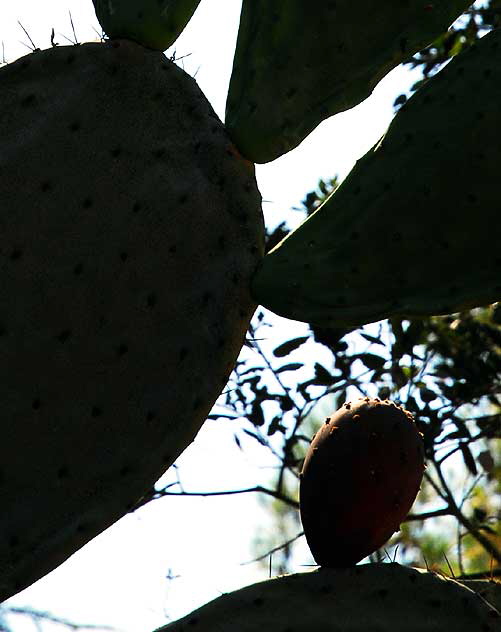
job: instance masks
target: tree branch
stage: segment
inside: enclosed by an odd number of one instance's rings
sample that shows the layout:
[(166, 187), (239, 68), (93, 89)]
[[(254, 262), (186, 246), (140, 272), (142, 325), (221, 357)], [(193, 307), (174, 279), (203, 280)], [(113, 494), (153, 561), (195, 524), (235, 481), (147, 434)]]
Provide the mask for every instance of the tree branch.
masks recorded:
[(269, 550), (264, 554), (263, 554), (258, 557), (248, 561), (240, 564), (241, 566), (264, 560), (269, 556), (274, 553), (285, 548), (297, 540), (304, 535), (304, 531), (300, 531), (297, 535), (285, 542), (280, 545)]
[(450, 512), (455, 516), (458, 521), (483, 547), (498, 563), (501, 563), (501, 553), (494, 544), (475, 527), (471, 521), (466, 518), (456, 503), (448, 487), (440, 467), (434, 458), (431, 459), (434, 465), (444, 492), (447, 497), (447, 501), (449, 505)]
[(453, 515), (449, 507), (445, 507), (445, 508), (419, 514), (409, 514), (403, 522), (418, 521), (423, 521), (427, 519), (436, 517), (449, 515)]
[(79, 624), (69, 620), (53, 615), (49, 612), (37, 610), (30, 607), (0, 606), (0, 612), (7, 614), (23, 615), (28, 616), (34, 620), (38, 621), (42, 620), (68, 627), (74, 630), (117, 630), (113, 626), (93, 624)]
[(250, 493), (263, 493), (282, 501), (293, 508), (298, 509), (300, 504), (296, 501), (276, 491), (260, 486), (253, 487), (236, 490), (226, 490), (206, 492), (189, 492), (185, 491), (179, 492), (171, 492), (166, 489), (156, 490), (151, 500), (166, 496), (182, 496), (203, 497), (220, 496), (241, 494)]

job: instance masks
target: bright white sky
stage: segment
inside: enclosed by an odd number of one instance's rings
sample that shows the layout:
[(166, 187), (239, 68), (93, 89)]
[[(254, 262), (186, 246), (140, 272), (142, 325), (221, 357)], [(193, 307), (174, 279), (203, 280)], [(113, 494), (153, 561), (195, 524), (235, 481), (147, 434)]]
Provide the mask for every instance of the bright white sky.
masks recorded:
[[(250, 545), (257, 524), (266, 522), (266, 517), (253, 496), (233, 496), (220, 498), (168, 498), (151, 504), (135, 514), (124, 518), (53, 572), (10, 600), (11, 605), (27, 605), (80, 622), (109, 624), (128, 632), (147, 632), (167, 622), (166, 614), (173, 620), (222, 593), (265, 578), (266, 574), (258, 565), (238, 566), (252, 557)], [(378, 86), (371, 98), (359, 106), (324, 123), (298, 148), (275, 162), (257, 168), (258, 181), (265, 203), (265, 216), (270, 226), (288, 218), (294, 226), (301, 215), (290, 210), (317, 184), (319, 178), (338, 174), (344, 177), (354, 164), (381, 136), (392, 118), (394, 98), (414, 82), (408, 70), (397, 69)], [(223, 118), (226, 92), (230, 74), (240, 8), (240, 0), (202, 0), (195, 16), (175, 46), (177, 58), (188, 55), (182, 62), (186, 71), (194, 76), (219, 115)], [(55, 29), (56, 41), (66, 45), (64, 37), (73, 38), (68, 11), (72, 16), (79, 42), (95, 40), (99, 29), (91, 0), (18, 0), (0, 3), (0, 39), (3, 43), (5, 60), (11, 61), (29, 52), (24, 44), (29, 42), (17, 22), (21, 22), (39, 48), (49, 48), (51, 28)], [(263, 453), (249, 450), (243, 455), (235, 446), (229, 424), (209, 422), (205, 425), (194, 444), (187, 449), (178, 462), (186, 489), (195, 491), (238, 488), (267, 482), (268, 471), (263, 469)], [(270, 343), (273, 348), (289, 331), (292, 335), (299, 330), (297, 323), (277, 318), (275, 328), (270, 331)], [(32, 628), (17, 617), (11, 621), (16, 631)], [(170, 582), (165, 579), (169, 569), (180, 578)], [(311, 563), (306, 548), (301, 563)]]

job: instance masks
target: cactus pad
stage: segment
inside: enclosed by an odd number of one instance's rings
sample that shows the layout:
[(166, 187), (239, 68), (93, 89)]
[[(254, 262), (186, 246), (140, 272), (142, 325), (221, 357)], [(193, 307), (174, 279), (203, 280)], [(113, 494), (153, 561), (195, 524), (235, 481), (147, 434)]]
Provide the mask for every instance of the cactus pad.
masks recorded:
[(501, 224), (499, 212), (499, 169), (501, 138), (501, 32), (499, 28), (486, 35), (468, 50), (458, 55), (409, 100), (397, 114), (383, 138), (358, 162), (342, 184), (318, 210), (267, 255), (253, 283), (256, 300), (280, 315), (329, 327), (360, 325), (392, 316), (417, 317), (450, 313), (494, 302), (501, 298)]
[(127, 41), (104, 42), (35, 52), (0, 70), (0, 258), (0, 400), (2, 407), (0, 454), (0, 601), (38, 579), (131, 509), (196, 435), (231, 372), (255, 306), (249, 294), (249, 279), (262, 255), (264, 230), (253, 166), (240, 157), (195, 81), (162, 54)]
[(499, 579), (481, 580), (466, 580), (460, 579), (459, 582), (468, 588), (479, 594), (484, 600), (488, 602), (501, 612), (501, 582)]
[(226, 125), (242, 154), (254, 162), (268, 162), (293, 149), (324, 119), (353, 107), (367, 98), (380, 80), (390, 71), (438, 36), (471, 4), (471, 0), (450, 0), (439, 2), (426, 2), (422, 0), (373, 2), (345, 0), (335, 2), (294, 0), (243, 0), (238, 38), (227, 102)]
[(301, 474), (300, 491), (300, 512), (306, 539), (317, 565), (336, 567), (353, 565), (380, 548), (400, 526), (412, 506), (420, 486), (424, 469), (422, 440), (411, 414), (401, 407), (387, 400), (366, 398), (348, 402), (328, 419), (313, 438), (305, 459)]
[(154, 50), (164, 51), (172, 45), (183, 30), (198, 6), (200, 0), (93, 0), (97, 18), (105, 33), (111, 38), (124, 38), (132, 40)]
[(389, 563), (363, 565), (342, 569), (319, 569), (314, 571), (283, 576), (251, 585), (218, 598), (179, 620), (161, 628), (156, 632), (186, 632), (193, 629), (208, 632), (267, 632), (273, 630), (280, 632), (442, 632), (449, 630), (456, 632), (470, 632), (474, 630), (493, 632), (499, 629), (501, 613), (475, 593), (456, 582), (434, 573)]

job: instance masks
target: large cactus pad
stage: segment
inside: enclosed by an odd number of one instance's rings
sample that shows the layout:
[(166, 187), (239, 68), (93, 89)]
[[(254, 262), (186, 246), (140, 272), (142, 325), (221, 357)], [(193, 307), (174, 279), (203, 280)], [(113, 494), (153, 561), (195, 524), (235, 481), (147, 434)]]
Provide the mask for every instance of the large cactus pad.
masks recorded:
[(449, 313), (497, 301), (501, 298), (501, 220), (499, 198), (499, 168), (501, 153), (501, 29), (485, 36), (469, 50), (459, 55), (412, 97), (396, 116), (385, 135), (357, 164), (341, 185), (322, 206), (268, 255), (254, 281), (255, 297), (263, 304), (281, 315), (326, 326), (359, 325), (392, 316), (423, 316)]
[(163, 51), (173, 44), (192, 16), (201, 0), (93, 0), (97, 17), (105, 33), (111, 38), (127, 38), (153, 49)]
[(46, 573), (129, 510), (192, 441), (231, 372), (255, 306), (249, 295), (249, 279), (262, 253), (263, 223), (253, 167), (238, 156), (222, 125), (193, 79), (161, 54), (129, 42), (60, 47), (31, 54), (0, 70), (0, 406), (0, 602)]
[(320, 569), (315, 571), (284, 576), (252, 585), (220, 597), (176, 622), (160, 628), (157, 632), (185, 632), (194, 629), (210, 632), (342, 632), (367, 632), (371, 630), (385, 632), (442, 632), (449, 630), (456, 632), (470, 632), (474, 630), (494, 631), (499, 629), (500, 615), (498, 611), (474, 592), (454, 581), (433, 573), (389, 563), (385, 564), (370, 564), (341, 569)]
[(445, 0), (438, 2), (387, 0), (383, 2), (343, 0), (328, 2), (324, 0), (243, 0), (239, 32), (227, 103), (226, 124), (241, 153), (254, 162), (268, 162), (294, 148), (325, 118), (353, 107), (368, 97), (379, 81), (392, 69), (437, 37), (471, 4), (471, 0)]

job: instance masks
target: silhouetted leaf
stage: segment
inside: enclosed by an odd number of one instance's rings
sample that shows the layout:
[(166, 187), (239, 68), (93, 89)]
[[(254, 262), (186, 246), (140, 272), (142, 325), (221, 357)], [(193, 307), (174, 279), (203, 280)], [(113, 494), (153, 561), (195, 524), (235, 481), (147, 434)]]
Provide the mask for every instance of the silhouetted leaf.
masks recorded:
[(388, 399), (390, 398), (391, 390), (388, 386), (382, 386), (378, 391), (378, 397), (383, 400)]
[(366, 367), (371, 370), (376, 370), (380, 369), (385, 365), (386, 359), (376, 354), (368, 353), (364, 353), (357, 356), (359, 360), (361, 360)]
[(361, 332), (360, 335), (362, 337), (368, 341), (374, 344), (383, 345), (381, 346), (386, 346), (384, 342), (381, 339), (371, 335)]
[(496, 414), (494, 415), (486, 415), (476, 418), (475, 421), (480, 430), (482, 430), (485, 434), (491, 438), (496, 438), (501, 439), (501, 414)]
[(294, 407), (294, 403), (293, 399), (289, 396), (285, 395), (286, 396), (280, 396), (278, 399), (281, 410), (285, 412), (292, 410)]
[(263, 446), (267, 446), (267, 443), (265, 439), (256, 433), (254, 433), (247, 429), (243, 429), (244, 434), (245, 433), (257, 441)]
[(252, 410), (248, 418), (254, 426), (259, 427), (265, 424), (264, 414), (260, 402), (254, 402), (253, 407), (252, 405)]
[(426, 387), (422, 387), (424, 388), (420, 388), (420, 396), (423, 401), (428, 403), (436, 399), (437, 399), (438, 395), (432, 390)]
[(286, 371), (294, 371), (305, 366), (301, 363), (289, 363), (275, 370), (275, 373), (280, 374), (278, 373), (282, 373)]
[(479, 523), (483, 523), (486, 519), (487, 517), (487, 513), (484, 508), (476, 507), (473, 510), (474, 519)]
[(478, 462), (484, 470), (486, 472), (490, 474), (494, 471), (495, 466), (495, 462), (490, 451), (489, 450), (485, 450), (479, 454), (477, 458)]
[(278, 431), (284, 434), (286, 432), (286, 428), (283, 424), (279, 423), (283, 420), (281, 416), (275, 416), (270, 423), (267, 433), (268, 436), (272, 436), (274, 434)]
[(309, 339), (309, 336), (303, 336), (305, 337), (300, 337), (289, 340), (277, 347), (273, 352), (276, 357), (283, 357), (295, 350)]
[(460, 443), (460, 447), (465, 465), (472, 475), (477, 475), (478, 471), (476, 465), (475, 460), (471, 452), (469, 447), (465, 442)]

